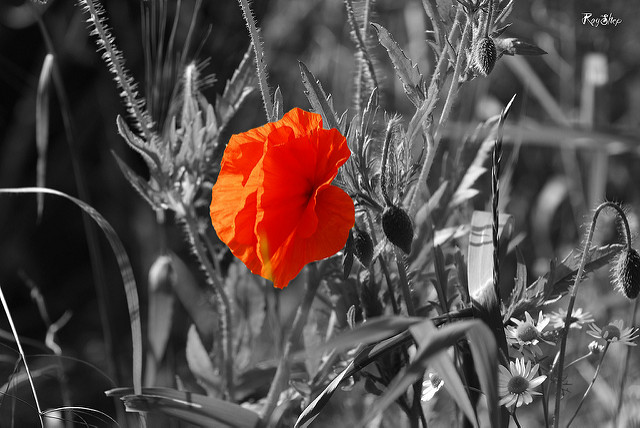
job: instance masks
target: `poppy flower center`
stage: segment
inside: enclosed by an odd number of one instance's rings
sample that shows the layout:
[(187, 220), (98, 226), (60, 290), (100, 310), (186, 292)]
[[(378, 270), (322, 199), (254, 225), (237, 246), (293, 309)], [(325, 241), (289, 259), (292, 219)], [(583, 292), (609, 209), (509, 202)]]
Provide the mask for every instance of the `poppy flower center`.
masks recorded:
[(524, 377), (519, 375), (515, 375), (508, 381), (507, 388), (510, 393), (518, 395), (525, 392), (529, 386), (529, 381)]
[(528, 323), (522, 323), (516, 328), (517, 335), (520, 340), (524, 342), (532, 341), (538, 338), (538, 332), (532, 324)]
[(603, 338), (610, 341), (620, 339), (621, 334), (620, 329), (613, 325), (609, 324), (602, 329), (601, 336)]

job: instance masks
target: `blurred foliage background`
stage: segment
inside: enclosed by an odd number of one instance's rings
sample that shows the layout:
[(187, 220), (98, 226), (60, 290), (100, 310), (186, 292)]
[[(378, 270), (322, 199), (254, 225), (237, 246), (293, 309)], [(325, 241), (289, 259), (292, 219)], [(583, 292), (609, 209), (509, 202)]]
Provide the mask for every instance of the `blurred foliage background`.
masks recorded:
[[(463, 87), (447, 131), (447, 145), (457, 145), (480, 121), (499, 112), (514, 93), (519, 94), (507, 129), (505, 158), (513, 162), (502, 203), (514, 217), (531, 279), (544, 272), (553, 257), (563, 258), (581, 243), (581, 228), (590, 209), (605, 198), (623, 202), (628, 207), (637, 233), (640, 208), (640, 173), (638, 153), (640, 119), (640, 10), (633, 1), (568, 1), (538, 0), (516, 2), (506, 35), (533, 42), (549, 53), (541, 57), (506, 57), (487, 78), (476, 79)], [(112, 151), (144, 175), (144, 165), (116, 133), (115, 117), (125, 113), (115, 85), (89, 36), (81, 10), (71, 2), (51, 0), (44, 7), (20, 0), (1, 0), (0, 5), (0, 188), (35, 185), (35, 105), (38, 77), (47, 49), (35, 16), (39, 13), (51, 39), (66, 90), (79, 160), (92, 205), (113, 225), (128, 249), (144, 303), (147, 270), (158, 254), (159, 233), (153, 212), (126, 182), (116, 165)], [(7, 294), (20, 334), (42, 343), (47, 329), (30, 294), (29, 282), (38, 286), (53, 321), (69, 310), (74, 315), (58, 335), (64, 354), (90, 363), (114, 376), (117, 384), (129, 384), (130, 335), (125, 301), (117, 267), (104, 238), (100, 238), (108, 289), (109, 325), (115, 340), (114, 367), (109, 367), (80, 211), (68, 202), (47, 197), (41, 222), (37, 221), (35, 197), (3, 196), (0, 200), (0, 283)], [(252, 6), (262, 30), (272, 89), (281, 86), (286, 111), (294, 106), (309, 108), (301, 83), (297, 61), (303, 61), (333, 97), (337, 111), (348, 110), (353, 101), (355, 68), (353, 44), (343, 4), (340, 0), (258, 0)], [(197, 20), (195, 43), (188, 55), (198, 59), (211, 58), (204, 72), (215, 74), (216, 82), (204, 92), (211, 102), (222, 89), (247, 49), (249, 39), (237, 2), (232, 0), (205, 1)], [(427, 19), (418, 0), (377, 0), (372, 21), (382, 23), (427, 76), (435, 63), (426, 39)], [(108, 0), (104, 6), (118, 44), (136, 81), (144, 83), (139, 0)], [(53, 97), (46, 186), (77, 196), (70, 155), (57, 97)], [(72, 403), (113, 412), (113, 404), (102, 393), (112, 385), (92, 367), (70, 360), (65, 362)], [(388, 112), (408, 113), (412, 110), (381, 46), (376, 46), (374, 61), (382, 90), (382, 102)], [(600, 319), (612, 319), (629, 310), (621, 298), (611, 293), (606, 271), (593, 278), (596, 287), (583, 287), (582, 301), (599, 303), (587, 307)], [(608, 75), (606, 85), (593, 89), (595, 96), (592, 112), (588, 106), (583, 59), (591, 52), (606, 56)], [(254, 93), (226, 132), (230, 135), (262, 124), (265, 120), (258, 93)], [(595, 27), (582, 23), (583, 12), (614, 14), (621, 24)], [(40, 380), (44, 408), (61, 404), (55, 381)], [(186, 260), (192, 260), (177, 226), (167, 227), (171, 247)], [(179, 29), (186, 31), (194, 0), (183, 0)], [(187, 323), (173, 327), (175, 349), (184, 349)], [(615, 242), (617, 235), (612, 221), (600, 230), (599, 242)], [(475, 209), (487, 208), (490, 185), (486, 176)], [(15, 359), (0, 358), (0, 379), (9, 379)], [(9, 412), (7, 401), (0, 402), (0, 420)], [(20, 388), (22, 398), (30, 398), (26, 384)], [(456, 167), (446, 157), (440, 167)], [(28, 347), (28, 354), (44, 353), (36, 347)], [(631, 376), (638, 377), (638, 365), (632, 365)], [(615, 363), (607, 366), (615, 374)], [(4, 318), (0, 325), (8, 331)]]

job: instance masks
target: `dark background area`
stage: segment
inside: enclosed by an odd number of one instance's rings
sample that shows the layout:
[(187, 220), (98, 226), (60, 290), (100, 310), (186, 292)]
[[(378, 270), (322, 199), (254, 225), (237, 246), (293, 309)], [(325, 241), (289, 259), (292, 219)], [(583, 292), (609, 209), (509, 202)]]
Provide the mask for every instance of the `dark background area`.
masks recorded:
[[(525, 59), (574, 127), (579, 130), (583, 58), (587, 52), (602, 52), (608, 57), (609, 83), (604, 87), (595, 126), (606, 137), (592, 143), (588, 149), (577, 149), (576, 139), (565, 133), (525, 79), (517, 76), (504, 58), (488, 78), (475, 80), (463, 88), (451, 121), (467, 132), (480, 120), (496, 112), (517, 92), (513, 122), (551, 133), (553, 138), (539, 137), (534, 131), (512, 139), (520, 146), (507, 209), (516, 219), (516, 231), (525, 234), (521, 244), (532, 278), (542, 273), (550, 258), (563, 257), (580, 242), (580, 228), (590, 206), (586, 196), (576, 194), (573, 182), (589, 183), (594, 146), (611, 152), (606, 180), (606, 198), (626, 203), (630, 210), (636, 234), (640, 209), (638, 142), (640, 120), (640, 8), (630, 1), (548, 1), (518, 2), (509, 22), (514, 24), (505, 34), (536, 43), (550, 55)], [(75, 148), (92, 205), (109, 221), (123, 241), (133, 264), (143, 303), (148, 269), (158, 253), (158, 230), (152, 210), (129, 185), (117, 167), (112, 151), (144, 175), (144, 165), (116, 133), (115, 116), (126, 114), (115, 85), (87, 30), (86, 17), (73, 2), (50, 0), (46, 8), (18, 0), (0, 0), (0, 188), (36, 185), (35, 105), (38, 77), (47, 50), (33, 13), (40, 13), (53, 44), (71, 109)], [(47, 331), (24, 279), (29, 278), (39, 287), (53, 321), (69, 310), (74, 315), (58, 336), (64, 354), (108, 371), (96, 296), (80, 210), (68, 201), (46, 196), (43, 218), (37, 222), (36, 199), (32, 194), (0, 197), (0, 282), (21, 335), (43, 343)], [(309, 108), (299, 76), (298, 59), (304, 62), (333, 96), (337, 112), (347, 110), (353, 101), (354, 49), (341, 0), (259, 0), (252, 5), (264, 39), (272, 89), (281, 86), (286, 111), (296, 106)], [(196, 47), (211, 28), (197, 58), (211, 58), (205, 72), (216, 74), (216, 83), (204, 91), (210, 102), (222, 91), (250, 42), (236, 0), (205, 1), (197, 20)], [(433, 56), (425, 42), (428, 25), (418, 0), (379, 0), (372, 21), (384, 24), (427, 76), (433, 68)], [(108, 289), (109, 322), (116, 342), (114, 353), (120, 385), (130, 383), (130, 332), (123, 288), (115, 260), (102, 234), (98, 232)], [(134, 79), (141, 82), (144, 77), (139, 2), (135, 0), (103, 1), (111, 28)], [(70, 152), (56, 95), (51, 100), (50, 138), (47, 160), (47, 186), (77, 196)], [(112, 386), (94, 369), (83, 364), (65, 361), (72, 403), (113, 412), (112, 404), (102, 392)], [(412, 107), (395, 78), (385, 52), (378, 46), (373, 50), (386, 110), (410, 115)], [(598, 286), (583, 298), (603, 300), (600, 308), (588, 308), (599, 317), (628, 312), (626, 303), (611, 295), (605, 272), (597, 278)], [(235, 118), (227, 133), (241, 132), (265, 122), (261, 101), (256, 91)], [(623, 20), (620, 25), (595, 28), (581, 24), (581, 12), (612, 13)], [(50, 393), (42, 394), (44, 408), (62, 405), (55, 381), (44, 376), (40, 383)], [(0, 362), (0, 379), (8, 379), (13, 371), (16, 353), (3, 347)], [(187, 260), (191, 259), (178, 227), (169, 227), (170, 246)], [(484, 209), (490, 185), (487, 177), (478, 183), (484, 190), (475, 202), (477, 209)], [(194, 1), (183, 1), (184, 19), (188, 19)], [(19, 389), (21, 399), (31, 401), (26, 382)], [(8, 413), (7, 399), (0, 402), (0, 422)], [(32, 357), (35, 367), (46, 364), (47, 358)], [(613, 227), (599, 239), (615, 240)], [(41, 349), (27, 346), (27, 354), (44, 353)], [(566, 161), (567, 152), (576, 162), (573, 170)], [(624, 151), (612, 152), (621, 140)], [(10, 331), (3, 316), (1, 329)], [(452, 138), (447, 143), (453, 147), (459, 142)], [(506, 158), (515, 150), (509, 145)]]

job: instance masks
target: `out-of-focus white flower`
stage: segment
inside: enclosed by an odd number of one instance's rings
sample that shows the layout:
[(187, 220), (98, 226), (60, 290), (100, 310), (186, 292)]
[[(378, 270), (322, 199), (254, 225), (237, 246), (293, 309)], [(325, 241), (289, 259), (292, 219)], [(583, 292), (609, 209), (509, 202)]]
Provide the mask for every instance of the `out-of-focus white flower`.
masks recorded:
[[(570, 328), (581, 329), (584, 324), (594, 323), (594, 319), (591, 313), (585, 311), (584, 312), (582, 308), (578, 308), (572, 311), (571, 321)], [(550, 317), (551, 326), (556, 329), (563, 328), (566, 320), (567, 312), (565, 308), (560, 308), (558, 312), (554, 312), (550, 314), (549, 319)]]
[(586, 333), (596, 338), (603, 339), (611, 343), (617, 342), (629, 346), (636, 346), (637, 344), (633, 342), (638, 338), (638, 329), (633, 327), (624, 328), (624, 324), (622, 320), (617, 320), (611, 323), (610, 323), (601, 329), (597, 325), (593, 324), (590, 325), (590, 330)]

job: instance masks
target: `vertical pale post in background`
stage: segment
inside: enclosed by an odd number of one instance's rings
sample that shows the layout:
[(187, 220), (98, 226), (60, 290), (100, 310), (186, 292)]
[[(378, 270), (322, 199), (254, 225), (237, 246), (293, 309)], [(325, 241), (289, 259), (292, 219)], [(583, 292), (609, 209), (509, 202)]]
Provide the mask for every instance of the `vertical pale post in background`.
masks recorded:
[[(606, 86), (608, 82), (608, 64), (606, 56), (602, 53), (588, 53), (583, 60), (583, 81), (581, 94), (580, 117), (580, 124), (587, 129), (593, 129), (608, 121), (608, 112), (606, 94)], [(608, 157), (607, 150), (603, 147), (595, 152), (591, 160), (587, 174), (587, 196), (588, 206), (596, 206), (606, 199), (606, 189), (608, 169)]]

